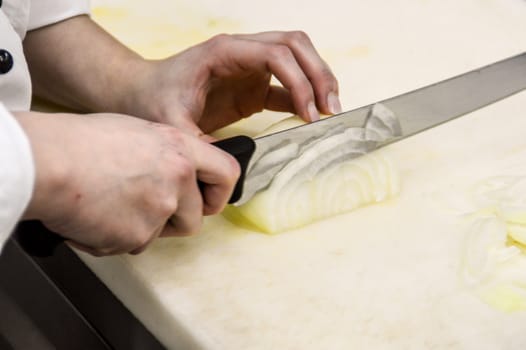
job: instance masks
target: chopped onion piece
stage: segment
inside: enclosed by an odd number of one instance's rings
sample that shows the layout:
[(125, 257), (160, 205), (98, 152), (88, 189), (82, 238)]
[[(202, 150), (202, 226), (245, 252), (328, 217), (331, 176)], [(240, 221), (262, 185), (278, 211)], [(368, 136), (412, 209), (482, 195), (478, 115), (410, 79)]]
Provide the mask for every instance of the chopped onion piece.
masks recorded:
[(507, 227), (508, 231), (508, 235), (517, 242), (522, 243), (520, 244), (526, 245), (526, 226), (516, 224), (508, 223)]
[(483, 217), (475, 220), (467, 234), (466, 243), (464, 267), (464, 276), (469, 284), (473, 284), (480, 283), (492, 273), (496, 262), (495, 256), (499, 255), (498, 250), (505, 245), (506, 239), (506, 224), (496, 217)]
[(464, 274), (465, 282), (474, 287), (480, 298), (492, 306), (505, 311), (526, 310), (526, 176), (499, 176), (487, 179), (475, 186), (473, 196), (480, 209), (473, 215), (476, 217), (468, 233), (464, 253)]

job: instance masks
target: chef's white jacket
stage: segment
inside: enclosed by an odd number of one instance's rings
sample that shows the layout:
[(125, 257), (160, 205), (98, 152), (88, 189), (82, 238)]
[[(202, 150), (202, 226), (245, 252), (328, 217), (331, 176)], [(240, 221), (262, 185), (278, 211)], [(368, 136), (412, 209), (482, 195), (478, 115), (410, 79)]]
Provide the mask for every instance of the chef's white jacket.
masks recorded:
[(31, 198), (35, 174), (30, 143), (21, 127), (8, 111), (29, 110), (31, 99), (31, 83), (29, 73), (22, 49), (22, 42), (27, 31), (58, 22), (71, 17), (89, 12), (89, 0), (0, 0), (0, 53), (1, 57), (0, 68), (0, 250), (23, 213)]

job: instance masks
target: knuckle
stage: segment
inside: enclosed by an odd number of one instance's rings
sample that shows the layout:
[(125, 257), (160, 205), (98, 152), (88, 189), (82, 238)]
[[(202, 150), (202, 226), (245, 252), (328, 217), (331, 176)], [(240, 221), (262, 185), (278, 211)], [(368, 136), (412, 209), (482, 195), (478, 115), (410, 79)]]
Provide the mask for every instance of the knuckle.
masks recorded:
[(338, 87), (337, 81), (336, 80), (332, 71), (329, 67), (325, 65), (320, 71), (320, 77), (322, 81), (326, 83), (328, 89), (332, 91), (337, 91)]
[[(196, 169), (191, 157), (191, 151), (187, 143), (187, 137), (180, 131), (174, 128), (170, 128), (165, 131), (170, 135), (168, 136), (171, 146), (169, 151), (164, 153), (164, 157), (166, 157), (166, 161), (163, 166), (163, 176), (168, 179), (171, 183), (175, 182), (177, 184), (185, 184), (191, 181), (195, 181), (196, 173)], [(172, 203), (167, 203), (171, 206), (174, 205), (173, 201)]]
[(291, 44), (298, 43), (302, 45), (309, 44), (311, 44), (311, 41), (308, 35), (303, 31), (299, 30), (295, 30), (295, 31), (288, 32), (286, 35), (286, 41)]
[(209, 49), (220, 49), (222, 48), (230, 42), (233, 38), (231, 35), (223, 33), (214, 36), (207, 41), (207, 45)]
[(327, 67), (328, 68), (322, 68), (313, 75), (313, 79), (316, 83), (311, 86), (316, 91), (314, 91), (317, 97), (322, 98), (331, 92), (338, 94), (339, 91), (338, 84), (331, 70)]
[(291, 59), (292, 55), (291, 51), (288, 46), (280, 44), (278, 44), (272, 46), (270, 52), (271, 57), (272, 57), (277, 60), (281, 61), (282, 60), (286, 60)]
[(159, 211), (159, 215), (164, 218), (164, 217), (168, 217), (172, 215), (177, 211), (178, 207), (178, 200), (176, 196), (168, 194), (164, 194), (158, 201)]
[(159, 127), (161, 131), (165, 136), (170, 143), (171, 144), (178, 145), (185, 144), (185, 141), (184, 136), (182, 132), (176, 128), (168, 125), (159, 125)]
[(188, 184), (195, 181), (196, 174), (196, 170), (193, 164), (189, 160), (184, 157), (180, 157), (174, 165), (173, 173), (174, 179), (176, 183), (183, 184)]
[(311, 84), (309, 80), (305, 77), (297, 81), (295, 85), (291, 87), (291, 92), (299, 98), (306, 104), (313, 98), (313, 89)]

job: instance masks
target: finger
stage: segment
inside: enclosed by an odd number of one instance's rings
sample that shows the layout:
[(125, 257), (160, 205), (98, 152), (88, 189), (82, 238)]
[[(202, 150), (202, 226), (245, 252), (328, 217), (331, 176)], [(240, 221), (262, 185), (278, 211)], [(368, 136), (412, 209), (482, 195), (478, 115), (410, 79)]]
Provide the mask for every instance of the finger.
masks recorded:
[(183, 237), (190, 236), (199, 232), (200, 228), (202, 224), (202, 217), (200, 214), (200, 221), (198, 226), (193, 230), (195, 231), (183, 230), (177, 221), (180, 220), (180, 217), (173, 215), (168, 221), (161, 231), (159, 238), (172, 237)]
[(280, 86), (270, 86), (267, 95), (265, 103), (265, 108), (269, 110), (281, 112), (288, 112), (295, 113), (294, 105), (292, 99), (290, 92), (286, 89)]
[(136, 247), (133, 249), (128, 251), (128, 253), (132, 255), (136, 255), (141, 253), (151, 244), (153, 240), (157, 239), (161, 234), (166, 223), (161, 226), (157, 228), (149, 238), (148, 240), (138, 247)]
[[(178, 203), (176, 211), (169, 220), (169, 224), (173, 227), (172, 235), (179, 236), (184, 236), (197, 233), (201, 229), (203, 210), (203, 200), (197, 184), (196, 171), (195, 173), (196, 168), (192, 167), (190, 169), (184, 171), (185, 173), (177, 183)], [(163, 231), (166, 235), (168, 233)]]
[(240, 168), (239, 164), (234, 157), (218, 148), (214, 146), (196, 139), (192, 144), (193, 152), (195, 157), (197, 172), (197, 177), (199, 181), (205, 184), (202, 190), (203, 202), (203, 215), (211, 215), (219, 213), (227, 204), (240, 173)]
[[(222, 66), (226, 65), (242, 67), (248, 71), (252, 70), (262, 72), (266, 71), (272, 73), (291, 94), (296, 113), (303, 119), (307, 121), (314, 121), (319, 119), (319, 114), (316, 107), (314, 94), (311, 83), (298, 63), (293, 54), (290, 48), (285, 45), (275, 44), (251, 40), (235, 39), (228, 36), (222, 36), (215, 40), (208, 43), (213, 46), (208, 50), (210, 53), (207, 58), (212, 61), (211, 66), (217, 65), (217, 62), (225, 62)], [(226, 74), (220, 67), (215, 74), (220, 75)]]
[(186, 189), (187, 195), (180, 197), (180, 206), (176, 213), (172, 216), (167, 224), (168, 228), (163, 229), (162, 236), (189, 236), (198, 233), (201, 227), (202, 223), (203, 208), (201, 196), (196, 184), (195, 186), (195, 190)]
[(332, 114), (341, 112), (341, 106), (338, 96), (339, 92), (338, 83), (336, 78), (327, 64), (318, 53), (307, 34), (301, 31), (284, 32), (276, 31), (245, 35), (239, 35), (238, 37), (248, 40), (255, 40), (269, 43), (285, 45), (290, 48), (295, 58), (307, 77), (312, 83), (313, 88), (316, 98), (317, 106), (323, 113)]

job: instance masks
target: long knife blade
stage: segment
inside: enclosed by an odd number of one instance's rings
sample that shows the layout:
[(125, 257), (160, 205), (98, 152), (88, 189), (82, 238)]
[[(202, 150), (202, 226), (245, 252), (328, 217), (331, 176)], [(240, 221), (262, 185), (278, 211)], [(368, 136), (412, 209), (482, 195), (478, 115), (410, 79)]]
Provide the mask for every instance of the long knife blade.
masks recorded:
[[(410, 136), (481, 108), (526, 89), (526, 52), (521, 54), (437, 83), (379, 102), (395, 114), (400, 124), (402, 135), (396, 141)], [(363, 107), (326, 118), (316, 122), (275, 133), (255, 139), (255, 150), (246, 167), (237, 189), (237, 196), (230, 201), (237, 205), (243, 204), (258, 192), (269, 186), (275, 176), (287, 163), (301, 155), (302, 146), (331, 134), (335, 130), (363, 126), (369, 112), (374, 104)]]

